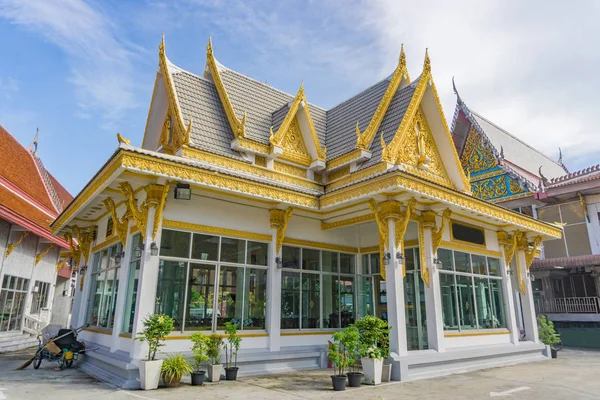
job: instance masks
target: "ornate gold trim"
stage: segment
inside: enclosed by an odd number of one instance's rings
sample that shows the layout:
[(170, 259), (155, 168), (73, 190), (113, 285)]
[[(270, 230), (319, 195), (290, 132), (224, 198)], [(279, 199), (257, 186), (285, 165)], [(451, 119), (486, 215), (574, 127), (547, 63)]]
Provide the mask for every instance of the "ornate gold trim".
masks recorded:
[[(94, 246), (91, 250), (92, 254), (98, 251), (114, 244), (120, 241), (120, 240), (119, 236), (114, 236)], [(125, 246), (124, 242), (122, 246)]]
[(465, 252), (493, 257), (498, 258), (502, 258), (502, 253), (498, 251), (490, 250), (475, 246), (468, 245), (468, 244), (453, 242), (442, 241), (440, 244), (440, 247), (443, 248)]
[(50, 243), (46, 249), (45, 250), (45, 251), (38, 253), (35, 258), (34, 266), (36, 266), (48, 253), (55, 245), (54, 243)]
[[(335, 177), (336, 181), (332, 182), (334, 178), (330, 178), (330, 174), (328, 177), (326, 188), (328, 192), (330, 192), (344, 186), (352, 184), (360, 180), (367, 179), (378, 173), (387, 171), (387, 166), (383, 163), (379, 163), (377, 164), (359, 171), (354, 172), (347, 175), (343, 175), (340, 177)], [(344, 169), (340, 169), (332, 173), (332, 174), (337, 172)]]
[[(483, 228), (479, 226), (464, 222), (455, 220), (450, 220), (450, 235), (451, 241), (463, 243), (468, 244), (474, 246), (479, 246), (483, 248), (487, 248), (487, 240), (485, 232), (485, 228)], [(461, 225), (482, 231), (484, 239), (484, 244), (478, 244), (454, 238), (452, 226), (455, 224)]]
[(343, 220), (327, 223), (321, 221), (321, 230), (328, 230), (346, 226), (353, 225), (374, 220), (375, 218), (373, 214), (368, 214), (359, 216)]
[(327, 250), (331, 250), (349, 253), (356, 254), (358, 253), (358, 248), (356, 247), (340, 245), (304, 240), (285, 237), (283, 240), (284, 245), (285, 244), (306, 247), (310, 247)]
[(481, 331), (473, 332), (463, 332), (451, 333), (453, 332), (444, 333), (444, 337), (465, 337), (480, 336), (497, 335), (501, 335), (510, 334), (510, 331), (506, 330), (504, 331), (493, 331), (485, 332)]
[(131, 213), (128, 213), (128, 207), (120, 219), (117, 215), (117, 211), (116, 206), (112, 198), (108, 197), (103, 202), (107, 211), (110, 213), (117, 236), (121, 242), (124, 247), (125, 247), (127, 239), (129, 221), (131, 217)]
[(542, 242), (542, 237), (538, 235), (534, 238), (534, 242), (532, 244), (531, 248), (527, 248), (525, 251), (526, 268), (529, 270), (538, 251)]
[[(327, 162), (326, 171), (331, 171), (337, 168), (345, 165), (362, 158), (363, 150), (355, 149), (350, 152), (344, 154), (332, 159)], [(364, 150), (369, 153), (371, 153), (367, 150)]]
[(430, 277), (429, 270), (426, 263), (427, 256), (426, 255), (424, 239), (424, 222), (422, 217), (418, 223), (419, 243), (419, 248), (421, 268), (421, 276), (425, 284), (430, 288)]
[(28, 236), (30, 232), (28, 231), (23, 231), (19, 237), (19, 239), (15, 242), (8, 244), (7, 248), (6, 249), (5, 258), (7, 258), (18, 246), (22, 241), (24, 238)]
[(371, 246), (367, 247), (363, 247), (359, 248), (359, 252), (362, 254), (372, 253), (379, 252), (379, 246)]
[(379, 250), (381, 263), (380, 274), (382, 279), (386, 280), (386, 270), (385, 266), (383, 262), (383, 258), (385, 254), (385, 250), (388, 246), (389, 232), (387, 221), (383, 219), (377, 203), (374, 199), (369, 199), (369, 205), (372, 211), (378, 228), (379, 238)]
[(285, 210), (273, 209), (269, 210), (270, 212), (270, 226), (272, 229), (276, 229), (276, 245), (275, 254), (279, 254), (285, 235), (289, 220), (292, 216), (293, 210), (290, 206)]
[(229, 237), (234, 237), (259, 241), (270, 242), (272, 238), (271, 235), (257, 233), (253, 232), (224, 228), (178, 221), (164, 219), (162, 225), (163, 228), (178, 229), (195, 232), (205, 233)]
[(237, 144), (241, 147), (248, 150), (264, 155), (269, 154), (269, 146), (265, 144), (243, 137), (238, 137), (233, 140), (237, 140)]
[(273, 165), (273, 169), (278, 172), (306, 179), (306, 177), (307, 173), (305, 169), (287, 164), (275, 161), (274, 161)]

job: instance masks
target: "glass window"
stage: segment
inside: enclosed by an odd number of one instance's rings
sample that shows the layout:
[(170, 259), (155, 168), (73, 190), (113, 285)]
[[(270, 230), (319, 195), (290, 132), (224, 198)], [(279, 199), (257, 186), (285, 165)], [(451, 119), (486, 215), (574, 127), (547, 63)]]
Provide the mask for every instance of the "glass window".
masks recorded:
[(300, 308), (300, 273), (296, 272), (282, 271), (281, 298), (281, 329), (297, 329), (301, 326), (299, 324)]
[(473, 272), (475, 274), (483, 275), (487, 275), (486, 261), (486, 257), (484, 256), (477, 255), (473, 254), (471, 257)]
[(467, 276), (457, 275), (456, 280), (458, 299), (458, 307), (460, 314), (460, 329), (477, 329), (477, 323), (475, 315), (475, 303), (473, 297), (473, 291), (472, 276)]
[(155, 312), (168, 315), (174, 319), (174, 329), (182, 329), (182, 324), (184, 312), (184, 302), (186, 287), (186, 283), (187, 263), (182, 261), (176, 261), (160, 260), (159, 265), (158, 283), (157, 287)]
[(405, 249), (404, 255), (405, 257), (406, 271), (411, 271), (415, 270), (415, 255), (413, 250), (412, 248), (410, 249)]
[(474, 278), (475, 298), (476, 300), (478, 324), (479, 328), (488, 329), (493, 328), (493, 319), (491, 297), (489, 283), (489, 278)]
[(263, 330), (266, 328), (265, 321), (266, 314), (267, 270), (263, 269), (246, 268), (245, 287), (244, 293), (248, 296), (244, 303), (244, 317), (243, 330)]
[(335, 275), (323, 274), (323, 328), (340, 328), (339, 302), (339, 293), (338, 280)]
[(370, 273), (373, 274), (379, 274), (380, 272), (380, 258), (378, 253), (376, 253), (370, 255)]
[(244, 275), (242, 269), (236, 267), (226, 266), (221, 266), (220, 270), (219, 285), (219, 290), (217, 308), (217, 330), (225, 330), (225, 322), (233, 322), (237, 324), (240, 329), (242, 326), (243, 288), (243, 281)]
[(286, 246), (282, 246), (282, 256), (283, 268), (300, 268), (300, 248)]
[(185, 326), (185, 330), (203, 330), (212, 331), (212, 326), (214, 302), (214, 289), (216, 274), (216, 269), (214, 265), (190, 264), (189, 270), (186, 319)]
[(118, 243), (110, 247), (95, 253), (93, 256), (89, 303), (87, 317), (90, 325), (105, 328), (112, 329), (114, 325), (114, 321), (116, 302), (118, 291), (119, 281), (120, 265), (116, 263), (117, 255), (121, 255), (122, 245)]
[(548, 222), (552, 223), (557, 222), (561, 222), (561, 220), (557, 204), (552, 206), (550, 206), (539, 208), (537, 210), (538, 219)]
[(319, 267), (320, 263), (320, 251), (318, 250), (302, 248), (302, 269), (307, 270), (312, 270), (317, 271), (321, 269)]
[(570, 203), (560, 205), (560, 210), (562, 218), (562, 222), (567, 224), (580, 223), (585, 223), (585, 216), (583, 208), (580, 202), (572, 202)]
[(320, 274), (310, 274), (306, 273), (302, 275), (302, 312), (301, 329), (313, 329), (320, 328)]
[(323, 263), (322, 267), (323, 271), (328, 272), (332, 272), (337, 273), (338, 271), (338, 253), (327, 251), (323, 251), (322, 254), (322, 259), (323, 257), (322, 263)]
[(569, 257), (585, 255), (591, 254), (591, 250), (589, 238), (586, 224), (577, 224), (575, 225), (569, 225), (565, 226), (564, 230), (564, 234), (567, 244), (568, 253)]
[(485, 245), (485, 233), (483, 229), (462, 224), (452, 221), (451, 224), (451, 231), (453, 240), (463, 241), (472, 243), (480, 245)]
[(246, 244), (246, 240), (235, 239), (223, 237), (221, 240), (221, 262), (227, 262), (243, 264), (245, 263)]
[(127, 293), (126, 298), (125, 311), (123, 317), (123, 324), (122, 331), (132, 333), (135, 311), (138, 287), (141, 259), (135, 257), (135, 249), (142, 244), (141, 234), (135, 234), (132, 239), (132, 243), (130, 247), (130, 260), (126, 292)]
[(549, 240), (544, 242), (544, 258), (551, 258), (566, 257), (566, 250), (565, 243), (563, 238), (559, 239)]
[(264, 243), (248, 241), (247, 246), (247, 264), (253, 265), (268, 266), (268, 243)]
[(438, 248), (437, 254), (438, 258), (442, 263), (441, 269), (443, 270), (447, 270), (451, 271), (455, 268), (453, 268), (452, 251), (450, 250), (440, 248), (439, 250)]
[(489, 275), (494, 276), (500, 276), (502, 275), (500, 267), (500, 261), (499, 259), (491, 258), (487, 258), (488, 263), (488, 267)]
[[(373, 286), (372, 284), (373, 280), (373, 276), (358, 276), (358, 299), (357, 318), (361, 318), (367, 315), (375, 315), (373, 304)], [(366, 259), (368, 263), (368, 256), (363, 256), (363, 263)]]
[(339, 281), (338, 281), (340, 301), (340, 319), (341, 323), (339, 327), (344, 328), (355, 322), (354, 321), (354, 277), (341, 277)]
[(164, 229), (162, 232), (161, 241), (160, 256), (166, 256), (188, 258), (189, 256), (190, 236), (190, 232), (183, 232)]
[(505, 328), (506, 326), (503, 297), (501, 283), (502, 285), (502, 280), (496, 279), (490, 279), (490, 285), (492, 298), (493, 316), (493, 323), (492, 328)]
[(206, 260), (217, 261), (219, 253), (219, 237), (215, 236), (206, 235), (200, 234), (194, 234), (192, 252), (192, 258), (199, 260)]
[(46, 282), (39, 281), (35, 281), (34, 285), (34, 289), (32, 293), (32, 303), (30, 313), (32, 314), (36, 314), (40, 313), (42, 309), (48, 307), (48, 299), (50, 287), (50, 283)]
[(456, 292), (455, 275), (452, 274), (440, 273), (440, 280), (442, 303), (442, 309), (444, 325), (444, 330), (455, 330), (459, 329), (456, 308)]
[(356, 257), (355, 255), (351, 254), (340, 253), (340, 273), (345, 274), (354, 274), (356, 269), (355, 263)]
[(461, 272), (472, 273), (470, 262), (470, 256), (468, 253), (464, 253), (456, 251), (454, 251), (454, 255), (455, 267), (456, 271)]

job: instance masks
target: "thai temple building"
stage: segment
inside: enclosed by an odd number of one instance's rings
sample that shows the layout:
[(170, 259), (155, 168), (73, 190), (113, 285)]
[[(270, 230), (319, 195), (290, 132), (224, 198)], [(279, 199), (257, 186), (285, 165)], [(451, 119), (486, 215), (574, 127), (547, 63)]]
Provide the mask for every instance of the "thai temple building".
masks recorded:
[[(563, 237), (544, 242), (540, 258), (534, 260), (531, 269), (533, 274), (532, 287), (535, 305), (538, 314), (545, 314), (554, 322), (565, 345), (600, 348), (600, 164), (571, 173), (563, 163), (562, 154), (556, 162), (552, 160), (469, 108), (455, 89), (457, 103), (452, 126), (453, 137), (464, 171), (470, 177), (472, 193), (479, 197), (546, 222), (563, 226)], [(525, 325), (518, 306), (517, 324), (521, 330)], [(519, 304), (524, 293), (515, 292), (515, 303)]]
[(26, 149), (0, 125), (0, 306), (0, 353), (37, 345), (36, 335), (49, 323), (68, 326), (72, 302), (71, 269), (65, 258), (70, 247), (64, 238), (55, 236), (50, 232), (50, 224), (72, 200), (71, 196), (44, 167), (37, 153), (37, 133), (32, 146)]
[[(138, 362), (145, 358), (144, 344), (134, 340), (148, 314), (163, 313), (174, 317), (176, 328), (161, 351), (190, 353), (192, 332), (223, 333), (225, 322), (237, 321), (243, 341), (239, 357), (241, 375), (325, 367), (327, 344), (333, 332), (368, 314), (377, 315), (391, 324), (392, 379), (407, 380), (480, 368), (544, 359), (545, 346), (539, 343), (530, 268), (543, 241), (562, 240), (562, 227), (481, 199), (463, 165), (439, 101), (429, 57), (426, 51), (422, 69), (411, 80), (403, 50), (392, 75), (328, 110), (311, 103), (301, 84), (296, 94), (288, 94), (225, 67), (216, 60), (211, 42), (207, 47), (205, 70), (197, 74), (180, 69), (166, 57), (164, 39), (159, 48), (158, 68), (142, 144), (136, 147), (120, 134), (118, 148), (52, 225), (53, 233), (69, 238), (78, 272), (72, 326), (90, 325), (80, 337), (98, 350), (87, 355), (82, 370), (125, 388), (138, 388)], [(506, 166), (507, 184), (521, 194), (528, 187)]]

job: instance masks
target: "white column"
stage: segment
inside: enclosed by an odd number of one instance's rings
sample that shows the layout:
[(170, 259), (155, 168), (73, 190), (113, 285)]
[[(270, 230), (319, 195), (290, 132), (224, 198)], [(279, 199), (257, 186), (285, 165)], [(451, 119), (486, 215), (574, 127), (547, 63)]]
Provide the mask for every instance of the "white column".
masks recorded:
[(128, 233), (126, 243), (123, 247), (124, 257), (123, 255), (119, 271), (119, 287), (115, 304), (115, 313), (112, 334), (111, 346), (110, 351), (113, 352), (119, 350), (119, 339), (123, 329), (123, 320), (125, 311), (125, 306), (127, 299), (129, 283), (129, 272), (131, 255), (133, 250), (131, 247), (132, 245), (132, 235)]
[(391, 257), (387, 266), (381, 266), (386, 268), (386, 286), (387, 294), (388, 322), (391, 327), (390, 338), (390, 349), (393, 358), (394, 353), (399, 356), (407, 356), (407, 350), (406, 320), (405, 311), (405, 304), (404, 283), (402, 275), (402, 266), (398, 264), (396, 257), (396, 250), (395, 219), (389, 218), (387, 221), (388, 233), (388, 242), (386, 247), (389, 252)]
[(539, 342), (537, 321), (531, 285), (529, 277), (529, 272), (526, 266), (525, 255), (523, 250), (517, 250), (515, 256), (520, 258), (518, 260), (520, 267), (521, 276), (525, 284), (525, 294), (521, 293), (521, 301), (523, 317), (524, 327), (526, 335), (526, 340), (537, 343)]
[(502, 280), (502, 293), (504, 300), (504, 305), (507, 327), (510, 332), (510, 338), (512, 344), (519, 345), (519, 329), (517, 322), (515, 302), (513, 296), (514, 291), (511, 278), (509, 271), (510, 266), (506, 264), (505, 252), (504, 245), (508, 239), (506, 232), (498, 232), (499, 247), (500, 247), (502, 256), (500, 261), (500, 265)]
[(427, 331), (429, 348), (437, 350), (439, 352), (445, 352), (444, 341), (444, 332), (441, 289), (439, 276), (439, 272), (433, 263), (433, 259), (435, 255), (433, 252), (432, 229), (424, 229), (424, 246), (426, 266), (429, 272), (429, 286), (425, 284), (424, 288), (426, 304), (426, 311)]
[(281, 345), (280, 339), (281, 301), (281, 281), (282, 271), (277, 266), (275, 261), (276, 257), (281, 257), (281, 250), (277, 253), (276, 244), (277, 229), (271, 229), (272, 238), (269, 248), (269, 260), (267, 298), (267, 309), (266, 328), (269, 335), (269, 352), (280, 351)]
[[(143, 321), (155, 312), (156, 292), (158, 280), (159, 262), (159, 257), (151, 255), (152, 234), (154, 221), (155, 207), (149, 208), (144, 239), (144, 248), (141, 260), (139, 281), (132, 335), (133, 345), (133, 349), (130, 354), (133, 360), (142, 360), (147, 358), (147, 344), (134, 340), (138, 333), (144, 330)], [(158, 247), (160, 242), (162, 221), (161, 221), (158, 228), (158, 232), (155, 241)]]
[[(82, 273), (81, 268), (86, 266), (85, 261), (85, 257), (82, 255), (79, 261), (75, 287), (75, 295), (74, 304), (71, 321), (74, 329), (80, 327), (86, 324), (87, 312), (89, 307), (91, 279), (93, 267), (93, 258), (90, 256), (86, 271)], [(83, 276), (84, 282), (83, 289), (81, 286), (82, 274)]]

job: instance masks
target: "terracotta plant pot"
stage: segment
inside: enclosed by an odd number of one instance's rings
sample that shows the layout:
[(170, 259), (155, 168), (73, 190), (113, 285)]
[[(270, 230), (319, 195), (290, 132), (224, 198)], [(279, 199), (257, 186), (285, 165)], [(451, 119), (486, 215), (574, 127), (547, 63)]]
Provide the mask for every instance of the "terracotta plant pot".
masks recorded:
[(347, 378), (346, 375), (332, 375), (331, 377), (334, 391), (344, 391), (346, 387)]
[(177, 387), (179, 384), (181, 380), (181, 377), (174, 377), (170, 380), (169, 381), (165, 375), (166, 374), (162, 374), (162, 379), (166, 386), (169, 388)]

